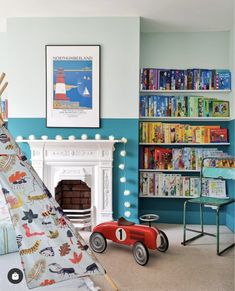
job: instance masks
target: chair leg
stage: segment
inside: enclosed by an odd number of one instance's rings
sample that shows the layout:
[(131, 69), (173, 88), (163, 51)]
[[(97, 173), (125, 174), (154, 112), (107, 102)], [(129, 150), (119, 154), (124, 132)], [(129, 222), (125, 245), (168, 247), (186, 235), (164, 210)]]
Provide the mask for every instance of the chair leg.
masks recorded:
[(184, 226), (183, 239), (183, 243), (181, 244), (185, 245), (186, 237), (186, 211), (187, 201), (185, 201), (184, 206), (183, 221)]
[(219, 213), (220, 207), (217, 207), (216, 212), (216, 229), (217, 227), (216, 232), (216, 239), (217, 243), (216, 241), (217, 251), (217, 255), (220, 255), (219, 250), (219, 238), (220, 240), (219, 235), (220, 235), (219, 232), (219, 222), (220, 224), (219, 219)]
[(204, 205), (200, 204), (200, 220), (201, 228), (201, 232), (204, 233), (204, 223), (203, 210), (203, 206)]

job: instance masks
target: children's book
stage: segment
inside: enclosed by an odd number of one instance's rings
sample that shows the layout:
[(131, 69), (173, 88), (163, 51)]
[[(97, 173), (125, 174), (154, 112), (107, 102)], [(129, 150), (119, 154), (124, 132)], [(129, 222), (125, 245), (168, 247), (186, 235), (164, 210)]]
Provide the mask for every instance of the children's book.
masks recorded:
[(156, 195), (155, 194), (155, 180), (154, 173), (148, 173), (148, 188), (149, 186), (148, 192), (150, 196)]
[(183, 183), (182, 190), (182, 196), (189, 196), (190, 194), (190, 177), (184, 176), (182, 178), (182, 185)]
[(187, 72), (187, 88), (188, 90), (192, 90), (194, 89), (193, 80), (193, 71), (192, 69), (188, 69)]
[(142, 191), (142, 195), (146, 195), (147, 197), (149, 189), (148, 182), (148, 173), (144, 172), (142, 172), (141, 174), (141, 178), (142, 188), (141, 186)]
[(190, 177), (190, 196), (200, 196), (201, 188), (200, 182), (200, 178), (198, 177)]
[(223, 101), (216, 100), (212, 101), (212, 117), (229, 117), (230, 115), (229, 105), (229, 101)]
[(171, 70), (171, 90), (175, 90), (176, 88), (176, 77), (175, 74), (176, 76), (176, 71), (175, 70)]
[(145, 68), (143, 68), (142, 72), (141, 89), (144, 90), (148, 90), (149, 88), (149, 69)]
[(154, 176), (155, 180), (155, 191), (154, 195), (157, 196), (159, 195), (159, 174), (157, 173), (156, 172)]
[(212, 71), (207, 69), (202, 69), (200, 70), (201, 76), (201, 80), (200, 89), (203, 90), (211, 90), (212, 88)]
[(168, 195), (171, 196), (176, 196), (176, 175), (172, 174), (171, 174), (169, 175), (168, 176)]
[(140, 108), (139, 106), (140, 112), (140, 117), (144, 117), (146, 116), (145, 113), (145, 107), (147, 102), (147, 98), (149, 97), (146, 96), (140, 96)]
[(161, 90), (170, 90), (171, 82), (171, 70), (164, 70), (160, 69), (158, 72), (159, 88)]
[(210, 132), (210, 142), (213, 143), (227, 142), (228, 140), (228, 132), (226, 128), (221, 128), (223, 129), (211, 129)]
[(216, 70), (215, 81), (216, 89), (221, 90), (230, 90), (231, 88), (231, 72), (228, 70)]
[(195, 90), (199, 90), (200, 88), (200, 69), (193, 69), (193, 89)]

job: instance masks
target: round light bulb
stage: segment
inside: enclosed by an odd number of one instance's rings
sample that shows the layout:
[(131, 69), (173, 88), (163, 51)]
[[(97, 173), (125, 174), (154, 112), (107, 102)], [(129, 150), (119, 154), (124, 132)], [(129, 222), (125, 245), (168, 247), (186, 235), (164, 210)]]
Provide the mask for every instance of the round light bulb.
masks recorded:
[(126, 177), (121, 177), (120, 180), (121, 183), (125, 183), (126, 181)]
[(120, 170), (124, 170), (125, 169), (125, 165), (124, 164), (120, 164), (119, 167)]
[(16, 140), (19, 141), (23, 140), (23, 136), (18, 136), (17, 135)]
[(67, 138), (70, 140), (75, 140), (77, 138), (73, 135), (71, 135)]
[(124, 192), (124, 196), (129, 196), (130, 194), (130, 190), (125, 190)]
[(124, 157), (126, 156), (126, 151), (124, 150), (123, 149), (120, 153), (121, 156)]
[(131, 205), (129, 201), (125, 201), (124, 204), (124, 205), (126, 208), (130, 208)]
[(42, 135), (41, 138), (43, 140), (47, 140), (48, 138), (48, 136), (46, 135)]
[(35, 140), (35, 135), (31, 134), (30, 136), (29, 134), (29, 140)]
[(58, 140), (62, 140), (64, 138), (60, 135), (56, 135), (55, 139)]
[(87, 134), (82, 134), (81, 137), (82, 140), (87, 140), (88, 138)]
[(129, 211), (125, 211), (124, 215), (128, 218), (131, 216), (131, 212)]
[(100, 134), (96, 134), (95, 136), (95, 140), (100, 140), (101, 139), (101, 135)]
[(128, 138), (122, 137), (121, 140), (123, 143), (127, 143), (128, 140), (126, 139)]
[(112, 135), (110, 135), (109, 138), (109, 140), (114, 140), (114, 136)]

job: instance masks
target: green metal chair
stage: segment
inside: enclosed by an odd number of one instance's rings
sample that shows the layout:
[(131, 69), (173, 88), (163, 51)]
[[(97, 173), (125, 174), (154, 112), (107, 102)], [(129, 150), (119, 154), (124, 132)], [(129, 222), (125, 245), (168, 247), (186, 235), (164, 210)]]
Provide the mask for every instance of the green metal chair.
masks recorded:
[[(183, 236), (183, 240), (182, 245), (186, 246), (186, 244), (195, 240), (205, 235), (216, 237), (216, 245), (217, 255), (220, 255), (226, 251), (234, 246), (235, 244), (234, 242), (227, 247), (220, 251), (220, 230), (219, 232), (220, 224), (219, 220), (220, 216), (220, 209), (225, 206), (235, 202), (235, 200), (231, 198), (219, 198), (207, 197), (203, 196), (202, 189), (202, 178), (214, 178), (231, 179), (235, 180), (235, 169), (225, 168), (204, 168), (204, 164), (206, 160), (211, 160), (209, 159), (218, 160), (223, 160), (228, 159), (234, 161), (234, 157), (214, 158), (206, 158), (202, 160), (201, 176), (201, 192), (200, 197), (195, 198), (185, 201), (184, 206), (183, 223), (184, 227)], [(197, 230), (186, 227), (186, 212), (188, 203), (192, 203), (200, 205), (200, 220), (201, 230)], [(216, 207), (216, 234), (210, 233), (204, 231), (204, 226), (203, 211), (204, 205), (208, 205)], [(189, 239), (186, 239), (186, 231), (189, 231), (199, 233), (199, 234)]]

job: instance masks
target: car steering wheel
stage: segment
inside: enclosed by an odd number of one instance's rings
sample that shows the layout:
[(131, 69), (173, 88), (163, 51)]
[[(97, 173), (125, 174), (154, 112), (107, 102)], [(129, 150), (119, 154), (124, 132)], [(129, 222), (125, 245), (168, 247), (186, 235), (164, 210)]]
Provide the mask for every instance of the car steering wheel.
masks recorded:
[(151, 227), (151, 223), (158, 220), (160, 217), (158, 215), (154, 214), (143, 214), (145, 215), (141, 215), (139, 218), (140, 220), (144, 222), (148, 222), (149, 223), (149, 227)]

